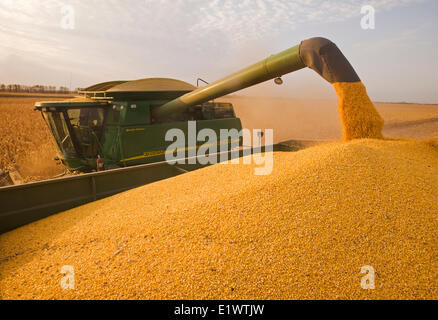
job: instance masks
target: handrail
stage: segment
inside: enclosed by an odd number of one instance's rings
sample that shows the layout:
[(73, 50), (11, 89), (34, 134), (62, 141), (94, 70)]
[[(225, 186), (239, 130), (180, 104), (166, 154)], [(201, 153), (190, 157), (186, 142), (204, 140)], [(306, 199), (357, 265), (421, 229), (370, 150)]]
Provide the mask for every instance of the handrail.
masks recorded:
[(201, 78), (198, 78), (197, 81), (197, 87), (199, 87), (199, 81), (201, 81), (208, 85), (209, 83)]

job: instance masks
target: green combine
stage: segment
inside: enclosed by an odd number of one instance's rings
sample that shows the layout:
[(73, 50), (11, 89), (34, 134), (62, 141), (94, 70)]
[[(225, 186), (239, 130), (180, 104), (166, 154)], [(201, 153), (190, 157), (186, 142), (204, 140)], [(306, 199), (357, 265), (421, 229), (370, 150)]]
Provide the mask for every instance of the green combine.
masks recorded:
[[(165, 136), (169, 129), (181, 129), (188, 138), (188, 121), (196, 121), (196, 133), (205, 128), (214, 130), (218, 139), (217, 148), (224, 144), (232, 145), (232, 138), (225, 141), (220, 140), (221, 129), (241, 131), (242, 127), (240, 119), (236, 117), (232, 104), (214, 102), (214, 99), (274, 78), (277, 85), (282, 83), (280, 76), (307, 67), (312, 68), (329, 82), (345, 81), (350, 82), (359, 81), (357, 74), (335, 44), (325, 38), (312, 38), (301, 42), (301, 44), (290, 48), (219, 80), (202, 87), (195, 87), (185, 82), (173, 79), (153, 78), (130, 81), (115, 81), (102, 83), (89, 87), (81, 92), (83, 96), (69, 101), (37, 103), (36, 109), (41, 111), (62, 156), (61, 161), (71, 169), (86, 172), (96, 170), (98, 162), (103, 160), (105, 169), (109, 169), (165, 161), (166, 150), (173, 141), (166, 141)], [(186, 151), (200, 146), (195, 143), (186, 141)]]
[(159, 78), (151, 78), (133, 81), (121, 82), (110, 82), (95, 85), (83, 91), (84, 97), (62, 102), (42, 102), (37, 104), (36, 109), (42, 111), (43, 116), (52, 133), (61, 154), (63, 163), (73, 170), (86, 171), (95, 170), (98, 156), (102, 157), (106, 169), (163, 161), (165, 156), (165, 152), (171, 141), (165, 141), (165, 134), (169, 129), (178, 128), (187, 133), (187, 121), (196, 121), (196, 131), (206, 128), (214, 129), (219, 137), (219, 129), (234, 129), (241, 130), (241, 122), (235, 115), (233, 107), (230, 103), (221, 103), (211, 102), (191, 106), (179, 112), (164, 116), (158, 115), (153, 111), (167, 102), (187, 93), (194, 91), (196, 87), (179, 80)]

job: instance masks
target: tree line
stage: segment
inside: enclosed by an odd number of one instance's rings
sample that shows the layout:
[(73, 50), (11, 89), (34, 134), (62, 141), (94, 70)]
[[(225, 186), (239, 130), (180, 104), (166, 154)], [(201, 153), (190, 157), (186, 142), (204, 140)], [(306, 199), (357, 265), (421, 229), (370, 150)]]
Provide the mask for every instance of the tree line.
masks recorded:
[(3, 92), (9, 92), (32, 93), (61, 93), (66, 94), (73, 93), (77, 92), (78, 89), (72, 91), (68, 88), (63, 86), (58, 87), (54, 86), (36, 85), (31, 86), (18, 84), (0, 84), (0, 91)]

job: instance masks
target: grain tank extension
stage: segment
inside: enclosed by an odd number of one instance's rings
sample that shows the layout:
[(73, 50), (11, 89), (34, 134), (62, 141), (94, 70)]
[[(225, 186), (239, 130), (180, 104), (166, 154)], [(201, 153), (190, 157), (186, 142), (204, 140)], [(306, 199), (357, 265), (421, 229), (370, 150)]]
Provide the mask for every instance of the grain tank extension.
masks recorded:
[[(313, 38), (303, 41), (297, 45), (203, 87), (196, 87), (179, 80), (163, 78), (153, 78), (130, 81), (114, 81), (97, 84), (81, 91), (82, 97), (60, 102), (41, 102), (36, 104), (36, 109), (42, 112), (44, 118), (51, 131), (60, 153), (62, 162), (73, 170), (88, 171), (96, 169), (96, 160), (99, 154), (103, 159), (106, 168), (114, 168), (161, 161), (165, 159), (165, 151), (172, 141), (165, 141), (166, 132), (173, 128), (180, 128), (187, 136), (188, 120), (196, 121), (197, 131), (206, 128), (214, 129), (218, 137), (221, 129), (241, 129), (241, 120), (236, 117), (232, 104), (214, 102), (214, 99), (274, 78), (276, 83), (282, 83), (280, 76), (307, 67), (312, 68), (329, 82), (352, 82), (359, 81), (357, 74), (335, 44), (324, 38)], [(197, 147), (185, 143), (188, 148)], [(225, 141), (219, 141), (218, 145)]]

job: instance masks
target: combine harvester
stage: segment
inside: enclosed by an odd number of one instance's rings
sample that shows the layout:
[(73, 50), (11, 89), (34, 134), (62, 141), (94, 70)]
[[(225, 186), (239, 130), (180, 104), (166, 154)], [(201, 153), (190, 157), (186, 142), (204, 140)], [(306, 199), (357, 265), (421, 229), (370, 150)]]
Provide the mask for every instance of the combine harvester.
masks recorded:
[[(278, 84), (284, 83), (280, 76), (308, 67), (314, 70), (330, 83), (343, 82), (361, 82), (350, 64), (335, 44), (324, 38), (312, 38), (219, 80), (205, 86), (197, 88), (185, 82), (173, 79), (155, 78), (132, 81), (116, 81), (97, 84), (82, 91), (83, 97), (65, 101), (37, 103), (36, 110), (41, 111), (43, 117), (51, 131), (62, 158), (60, 160), (72, 170), (86, 172), (80, 175), (21, 185), (0, 188), (0, 234), (55, 213), (149, 183), (187, 172), (205, 166), (199, 163), (171, 165), (165, 161), (166, 150), (172, 142), (165, 139), (166, 132), (173, 128), (181, 129), (188, 138), (188, 121), (196, 121), (196, 135), (201, 129), (208, 128), (214, 130), (219, 138), (217, 145), (235, 146), (235, 140), (220, 141), (220, 129), (242, 130), (241, 120), (235, 116), (232, 104), (214, 102), (214, 99), (272, 79)], [(200, 145), (190, 145), (186, 140), (186, 158), (191, 156), (190, 150), (197, 149)], [(284, 150), (287, 144), (274, 145), (273, 150)], [(102, 161), (106, 171), (94, 172)], [(259, 148), (256, 152), (261, 152), (265, 148)], [(240, 148), (239, 157), (244, 149)]]

